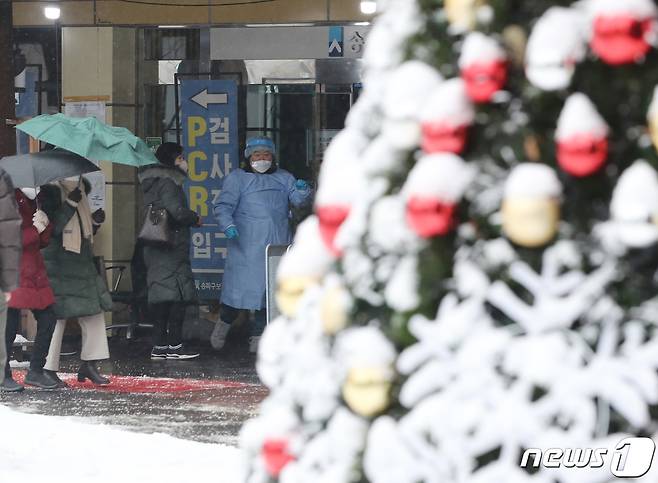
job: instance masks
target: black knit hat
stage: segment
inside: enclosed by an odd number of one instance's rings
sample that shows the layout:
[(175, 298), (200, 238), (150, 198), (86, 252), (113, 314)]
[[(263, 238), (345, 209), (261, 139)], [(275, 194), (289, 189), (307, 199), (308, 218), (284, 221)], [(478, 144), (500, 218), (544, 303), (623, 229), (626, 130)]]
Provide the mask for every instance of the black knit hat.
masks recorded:
[(178, 156), (182, 154), (183, 150), (182, 146), (176, 143), (170, 142), (166, 142), (159, 146), (155, 154), (156, 157), (160, 163), (169, 166), (173, 167), (175, 165), (175, 161)]

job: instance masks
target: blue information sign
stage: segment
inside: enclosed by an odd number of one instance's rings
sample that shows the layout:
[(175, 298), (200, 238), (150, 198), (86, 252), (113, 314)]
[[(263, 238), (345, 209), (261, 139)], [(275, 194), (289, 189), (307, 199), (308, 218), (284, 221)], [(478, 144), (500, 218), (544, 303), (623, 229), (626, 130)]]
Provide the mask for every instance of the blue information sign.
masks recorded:
[(218, 200), (224, 177), (231, 171), (239, 166), (238, 146), (237, 87), (235, 81), (201, 80), (182, 80), (181, 85), (183, 146), (187, 157), (189, 168), (189, 179), (186, 186), (190, 208), (200, 214), (203, 220), (203, 227), (192, 229), (192, 242), (190, 248), (190, 253), (195, 281), (201, 300), (219, 300), (225, 260), (227, 253), (225, 236), (219, 229), (217, 221), (213, 213), (213, 204)]
[(329, 36), (328, 41), (328, 57), (344, 57), (344, 48), (343, 27), (337, 26), (330, 27), (328, 32)]

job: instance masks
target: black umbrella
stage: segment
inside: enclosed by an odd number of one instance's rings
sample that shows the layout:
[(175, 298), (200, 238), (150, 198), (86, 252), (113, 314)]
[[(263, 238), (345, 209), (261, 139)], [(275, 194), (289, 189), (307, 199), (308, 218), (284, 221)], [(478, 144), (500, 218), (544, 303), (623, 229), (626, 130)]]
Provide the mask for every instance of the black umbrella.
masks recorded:
[(61, 179), (100, 170), (95, 164), (83, 157), (69, 151), (61, 149), (54, 149), (47, 151), (4, 157), (0, 159), (0, 167), (9, 174), (15, 187), (37, 187)]

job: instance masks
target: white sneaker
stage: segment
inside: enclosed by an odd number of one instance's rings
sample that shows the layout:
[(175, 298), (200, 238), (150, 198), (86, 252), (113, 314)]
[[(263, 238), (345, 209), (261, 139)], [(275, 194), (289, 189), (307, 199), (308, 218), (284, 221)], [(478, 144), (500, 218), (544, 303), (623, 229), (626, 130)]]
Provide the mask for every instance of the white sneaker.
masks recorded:
[(258, 350), (259, 343), (261, 338), (261, 336), (252, 336), (250, 337), (249, 338), (249, 352), (252, 353), (256, 353)]
[(231, 325), (219, 319), (210, 337), (210, 342), (213, 349), (218, 350), (222, 349), (225, 344), (227, 335), (230, 329)]

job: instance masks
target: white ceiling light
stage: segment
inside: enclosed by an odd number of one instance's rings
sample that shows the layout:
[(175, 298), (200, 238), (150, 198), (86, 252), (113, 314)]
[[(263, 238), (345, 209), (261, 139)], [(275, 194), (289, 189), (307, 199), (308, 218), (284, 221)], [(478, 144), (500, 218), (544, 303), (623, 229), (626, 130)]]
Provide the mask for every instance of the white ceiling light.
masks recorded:
[(44, 14), (46, 18), (52, 20), (56, 20), (60, 18), (60, 9), (61, 8), (49, 6), (51, 7), (45, 7), (44, 10)]
[(368, 15), (370, 15), (376, 13), (377, 9), (377, 4), (375, 0), (362, 0), (360, 3), (360, 8), (362, 13)]

